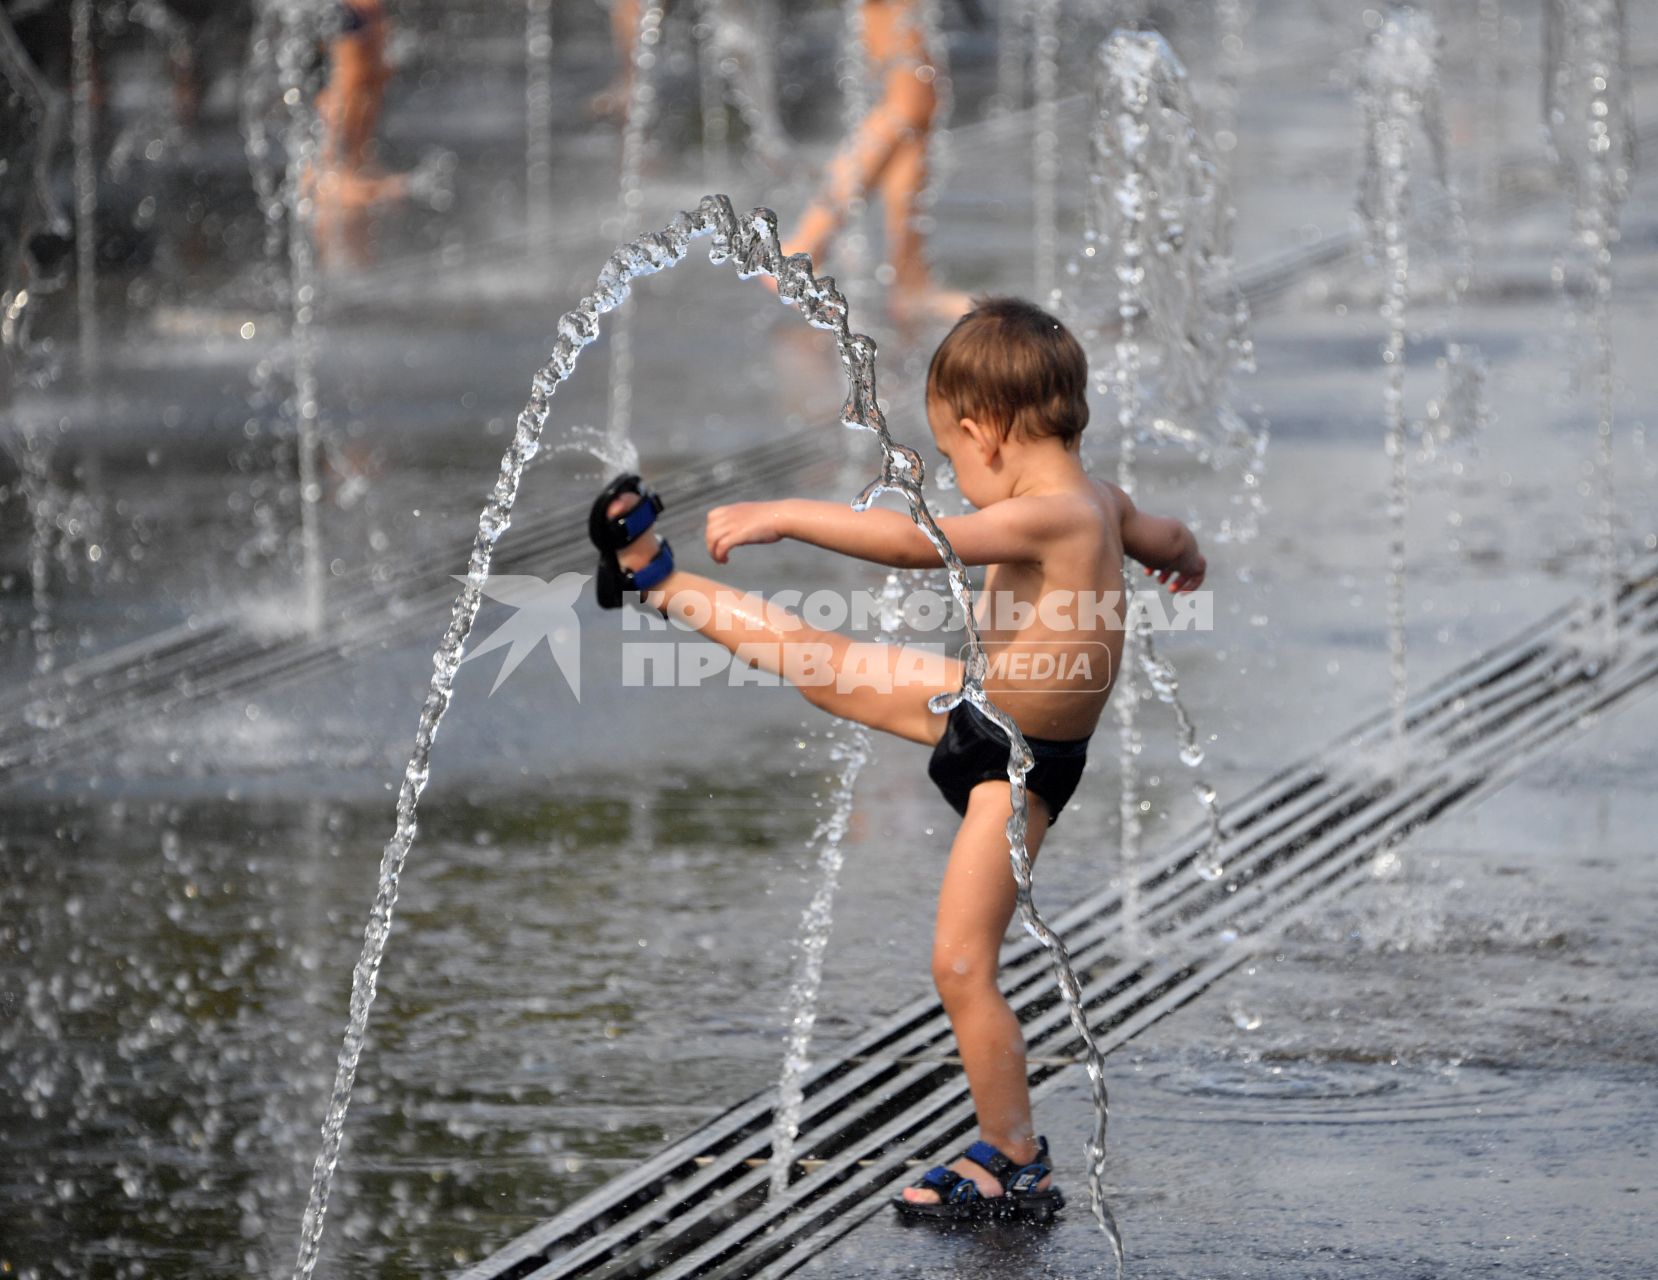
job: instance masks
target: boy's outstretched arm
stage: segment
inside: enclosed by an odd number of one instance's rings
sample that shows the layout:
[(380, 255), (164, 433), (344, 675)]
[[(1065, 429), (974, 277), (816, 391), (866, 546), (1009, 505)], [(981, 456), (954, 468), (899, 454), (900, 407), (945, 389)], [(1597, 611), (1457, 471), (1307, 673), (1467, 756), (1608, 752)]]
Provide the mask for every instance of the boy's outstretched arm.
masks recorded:
[(1121, 535), (1125, 553), (1145, 566), (1148, 575), (1153, 573), (1174, 592), (1193, 591), (1201, 585), (1206, 575), (1206, 561), (1191, 530), (1180, 521), (1139, 511), (1125, 491), (1115, 486), (1109, 486), (1121, 513)]
[[(741, 545), (768, 543), (788, 538), (893, 568), (937, 568), (943, 561), (923, 532), (905, 514), (876, 507), (859, 513), (843, 503), (797, 499), (738, 504), (713, 508), (707, 519), (706, 535), (710, 556), (718, 563), (726, 563), (732, 550)], [(1039, 558), (1045, 543), (1065, 518), (1037, 499), (1012, 499), (969, 515), (940, 518), (938, 524), (965, 566), (1027, 561)]]

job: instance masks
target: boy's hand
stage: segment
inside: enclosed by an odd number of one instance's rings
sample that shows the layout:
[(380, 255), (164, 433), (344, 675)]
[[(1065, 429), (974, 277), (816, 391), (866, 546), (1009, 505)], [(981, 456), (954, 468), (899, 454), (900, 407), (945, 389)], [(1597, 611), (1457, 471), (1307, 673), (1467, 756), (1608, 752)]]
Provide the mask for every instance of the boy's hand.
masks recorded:
[(718, 564), (726, 564), (731, 551), (738, 546), (778, 542), (783, 535), (779, 525), (779, 502), (748, 502), (716, 507), (709, 512), (706, 523), (706, 541), (711, 558)]
[(1201, 586), (1206, 574), (1206, 559), (1194, 546), (1174, 563), (1158, 571), (1146, 566), (1145, 573), (1149, 576), (1155, 573), (1159, 581), (1168, 586), (1170, 591), (1175, 594), (1195, 591)]

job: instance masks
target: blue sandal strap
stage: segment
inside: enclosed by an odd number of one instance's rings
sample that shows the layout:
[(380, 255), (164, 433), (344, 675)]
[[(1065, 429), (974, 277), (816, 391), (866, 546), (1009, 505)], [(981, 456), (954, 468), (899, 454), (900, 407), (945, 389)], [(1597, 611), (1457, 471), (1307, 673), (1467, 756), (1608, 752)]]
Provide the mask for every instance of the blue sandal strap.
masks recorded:
[(944, 1166), (933, 1166), (915, 1186), (937, 1192), (942, 1203), (963, 1203), (979, 1198), (980, 1194), (973, 1180)]
[(629, 584), (628, 589), (641, 592), (652, 589), (672, 573), (675, 567), (671, 547), (667, 539), (663, 538), (653, 559), (645, 565), (631, 572), (624, 571)]
[(654, 525), (659, 509), (659, 498), (654, 502), (649, 499), (655, 497), (654, 493), (619, 517), (614, 518), (629, 541), (635, 540)]
[(1038, 1138), (1039, 1148), (1036, 1158), (1027, 1164), (1017, 1164), (998, 1149), (981, 1140), (973, 1143), (965, 1153), (966, 1157), (984, 1168), (1002, 1184), (1005, 1193), (1016, 1195), (1027, 1194), (1035, 1190), (1042, 1179), (1053, 1172), (1047, 1162), (1049, 1154), (1046, 1138)]

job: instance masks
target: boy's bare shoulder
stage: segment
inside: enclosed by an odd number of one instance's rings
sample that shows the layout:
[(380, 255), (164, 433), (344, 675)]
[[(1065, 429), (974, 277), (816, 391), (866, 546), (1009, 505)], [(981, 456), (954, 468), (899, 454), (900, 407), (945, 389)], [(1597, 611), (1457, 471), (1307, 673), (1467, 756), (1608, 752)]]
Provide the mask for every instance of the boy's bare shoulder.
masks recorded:
[(1048, 546), (1066, 545), (1076, 552), (1099, 545), (1105, 547), (1120, 541), (1121, 513), (1110, 487), (1090, 478), (1087, 486), (1050, 493), (1009, 499), (1007, 515), (1023, 524), (1032, 536)]

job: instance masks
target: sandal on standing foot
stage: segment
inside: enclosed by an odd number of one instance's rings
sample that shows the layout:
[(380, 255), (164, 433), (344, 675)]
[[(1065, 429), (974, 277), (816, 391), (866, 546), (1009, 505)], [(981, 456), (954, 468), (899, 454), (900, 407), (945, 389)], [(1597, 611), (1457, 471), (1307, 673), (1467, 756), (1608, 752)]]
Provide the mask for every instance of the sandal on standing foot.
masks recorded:
[(1047, 1140), (1039, 1137), (1037, 1158), (1021, 1166), (984, 1141), (976, 1141), (963, 1155), (986, 1170), (1004, 1187), (1001, 1195), (984, 1195), (972, 1178), (940, 1165), (929, 1170), (914, 1186), (937, 1193), (939, 1202), (912, 1202), (899, 1195), (892, 1200), (902, 1217), (940, 1221), (982, 1221), (1007, 1218), (1046, 1223), (1065, 1205), (1064, 1195), (1054, 1186), (1037, 1189), (1040, 1182), (1051, 1174)]
[[(651, 528), (664, 505), (659, 495), (643, 486), (639, 476), (628, 472), (615, 478), (596, 499), (590, 513), (589, 531), (591, 539), (600, 552), (596, 586), (599, 604), (606, 609), (620, 608), (627, 592), (643, 593), (656, 586), (672, 572), (674, 564), (670, 544), (663, 538), (653, 559), (634, 571), (620, 566), (616, 553), (631, 544)], [(616, 516), (608, 515), (610, 506), (624, 493), (638, 494), (640, 501), (627, 511)]]

